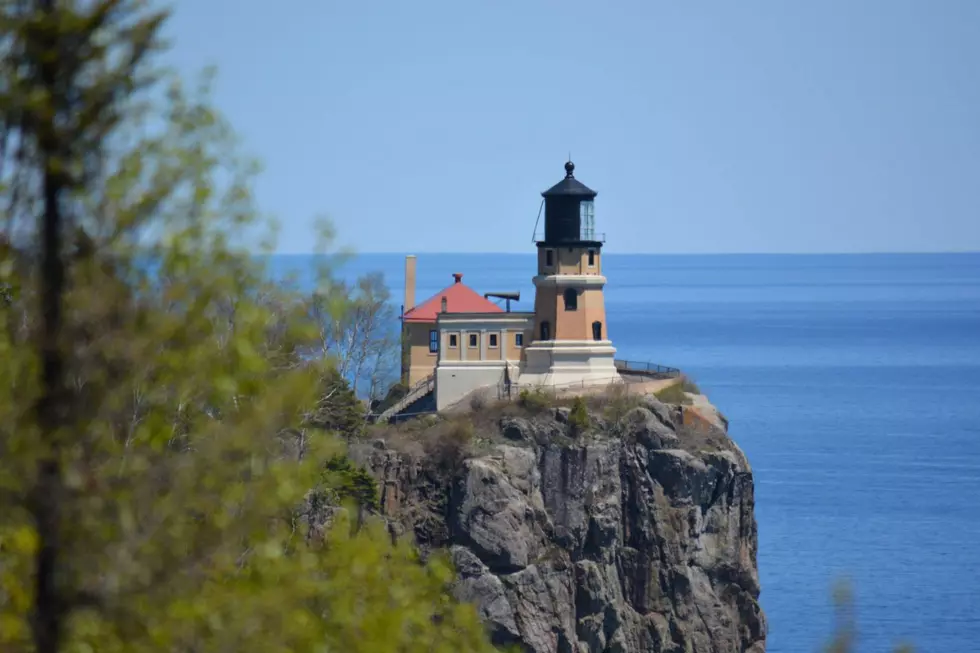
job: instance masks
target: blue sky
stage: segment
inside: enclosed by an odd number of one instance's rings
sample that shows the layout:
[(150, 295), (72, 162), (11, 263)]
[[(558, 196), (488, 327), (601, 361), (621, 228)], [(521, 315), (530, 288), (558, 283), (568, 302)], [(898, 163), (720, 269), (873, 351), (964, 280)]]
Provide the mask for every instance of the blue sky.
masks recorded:
[(176, 43), (169, 60), (189, 75), (210, 63), (219, 67), (217, 102), (265, 167), (256, 190), (262, 206), (281, 220), (280, 251), (310, 252), (314, 218), (325, 214), (337, 225), (343, 242), (362, 252), (528, 252), (542, 191), (560, 179), (570, 150), (578, 178), (599, 192), (596, 202), (597, 230), (607, 233), (609, 251), (669, 253), (939, 251), (980, 250), (980, 0), (662, 1), (429, 0), (364, 2), (321, 0), (176, 0), (169, 33)]

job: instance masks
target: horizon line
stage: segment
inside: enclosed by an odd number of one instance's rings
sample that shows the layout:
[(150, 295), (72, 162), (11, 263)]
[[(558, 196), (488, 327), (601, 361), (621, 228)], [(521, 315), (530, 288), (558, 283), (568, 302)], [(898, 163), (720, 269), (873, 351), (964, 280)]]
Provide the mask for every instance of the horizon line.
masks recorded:
[[(833, 252), (766, 251), (716, 252), (654, 252), (606, 251), (605, 254), (637, 256), (882, 256), (905, 255), (980, 255), (980, 249), (970, 250), (914, 250)], [(441, 251), (407, 250), (396, 251), (388, 250), (383, 251), (355, 250), (346, 254), (355, 256), (364, 255), (466, 255), (470, 256), (499, 255), (534, 255), (535, 251), (457, 251), (445, 250)], [(315, 252), (276, 251), (272, 255), (287, 256), (315, 256), (323, 254)], [(344, 251), (326, 254), (345, 255)]]

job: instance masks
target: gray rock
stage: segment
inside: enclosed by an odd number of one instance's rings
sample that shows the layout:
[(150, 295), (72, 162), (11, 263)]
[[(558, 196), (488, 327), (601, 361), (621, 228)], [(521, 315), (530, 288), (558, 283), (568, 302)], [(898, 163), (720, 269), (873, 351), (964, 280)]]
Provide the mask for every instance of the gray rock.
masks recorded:
[(663, 449), (672, 448), (678, 445), (679, 439), (673, 430), (657, 417), (652, 411), (647, 408), (641, 406), (631, 409), (623, 418), (622, 423), (628, 433), (637, 439), (640, 444), (649, 449)]
[(499, 424), (501, 433), (504, 437), (514, 441), (533, 441), (534, 437), (534, 431), (530, 423), (525, 418), (511, 417), (506, 417), (501, 419)]
[(530, 419), (509, 418), (500, 421), (501, 434), (511, 441), (463, 462), (449, 479), (431, 469), (431, 462), (392, 451), (353, 447), (352, 457), (368, 466), (381, 482), (383, 514), (413, 534), (421, 549), (449, 548), (459, 574), (455, 592), (460, 599), (474, 602), (496, 645), (513, 644), (530, 653), (645, 653), (649, 652), (764, 653), (767, 622), (758, 602), (757, 541), (753, 476), (743, 453), (721, 433), (722, 449), (705, 452), (681, 448), (694, 446), (674, 432), (675, 417), (659, 402), (647, 402), (627, 415), (616, 428), (573, 443), (554, 435), (568, 432), (557, 412)]
[(570, 412), (570, 408), (566, 407), (557, 407), (555, 410), (555, 418), (559, 423), (564, 424), (568, 424)]
[(452, 492), (451, 503), (456, 509), (450, 517), (453, 532), (458, 534), (460, 543), (466, 544), (494, 572), (510, 573), (526, 567), (539, 551), (544, 539), (542, 520), (546, 520), (540, 494), (540, 476), (537, 469), (535, 452), (513, 447), (500, 447), (497, 456), (467, 460)]
[(668, 405), (659, 400), (655, 395), (642, 395), (639, 400), (639, 405), (647, 409), (656, 416), (660, 423), (672, 430), (676, 429), (676, 425), (672, 418), (670, 409)]
[(451, 550), (452, 559), (459, 575), (454, 591), (455, 596), (462, 601), (470, 602), (476, 605), (480, 616), (489, 629), (492, 641), (496, 646), (505, 646), (519, 643), (521, 639), (514, 617), (514, 609), (509, 600), (502, 581), (496, 576), (469, 550), (460, 546), (453, 546)]

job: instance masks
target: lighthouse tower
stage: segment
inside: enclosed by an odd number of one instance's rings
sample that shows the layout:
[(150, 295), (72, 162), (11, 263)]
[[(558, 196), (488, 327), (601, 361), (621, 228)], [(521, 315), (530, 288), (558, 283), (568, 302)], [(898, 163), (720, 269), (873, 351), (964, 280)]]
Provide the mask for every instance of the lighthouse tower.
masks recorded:
[(565, 164), (565, 178), (543, 193), (545, 225), (541, 240), (537, 240), (538, 257), (537, 274), (533, 279), (536, 294), (533, 332), (524, 350), (520, 380), (521, 384), (559, 385), (580, 382), (610, 383), (619, 378), (614, 363), (615, 349), (608, 337), (603, 291), (607, 279), (602, 274), (601, 251), (605, 238), (595, 231), (594, 202), (597, 193), (574, 178), (575, 165), (570, 161)]

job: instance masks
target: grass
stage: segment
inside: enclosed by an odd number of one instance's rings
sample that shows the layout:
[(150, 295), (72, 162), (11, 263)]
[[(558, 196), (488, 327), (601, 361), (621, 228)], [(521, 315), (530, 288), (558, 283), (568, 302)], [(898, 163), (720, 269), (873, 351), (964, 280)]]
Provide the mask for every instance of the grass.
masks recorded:
[(656, 392), (654, 396), (662, 402), (672, 404), (689, 405), (693, 402), (685, 390), (682, 383), (677, 383), (666, 387)]
[(518, 403), (523, 407), (534, 413), (540, 413), (549, 408), (556, 406), (555, 398), (545, 393), (543, 390), (535, 388), (534, 390), (522, 389), (519, 394)]

